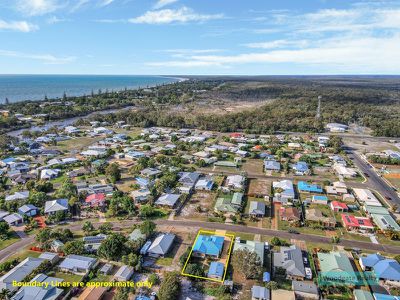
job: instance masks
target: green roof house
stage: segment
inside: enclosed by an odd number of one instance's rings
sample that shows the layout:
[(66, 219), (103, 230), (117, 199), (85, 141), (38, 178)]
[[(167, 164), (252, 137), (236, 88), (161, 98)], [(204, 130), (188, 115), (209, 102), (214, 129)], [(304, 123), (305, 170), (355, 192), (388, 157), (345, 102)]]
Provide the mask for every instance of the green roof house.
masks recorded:
[(233, 198), (227, 198), (221, 197), (216, 200), (215, 208), (215, 211), (220, 212), (225, 212), (236, 213), (241, 209), (243, 200), (243, 193), (234, 193), (232, 197)]
[(320, 280), (319, 284), (323, 285), (325, 282), (330, 284), (333, 282), (339, 285), (345, 284), (348, 285), (355, 285), (358, 281), (358, 279), (348, 256), (343, 252), (337, 252), (323, 253), (319, 252), (318, 257), (320, 266), (319, 279)]

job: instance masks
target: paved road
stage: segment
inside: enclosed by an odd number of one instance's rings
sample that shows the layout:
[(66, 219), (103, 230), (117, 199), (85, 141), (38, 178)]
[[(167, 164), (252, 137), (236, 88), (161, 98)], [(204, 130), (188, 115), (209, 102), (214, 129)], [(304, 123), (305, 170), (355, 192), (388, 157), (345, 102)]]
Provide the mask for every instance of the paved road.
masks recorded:
[[(327, 237), (307, 234), (293, 234), (283, 231), (238, 225), (209, 222), (181, 220), (176, 220), (172, 221), (168, 220), (158, 220), (155, 222), (159, 225), (192, 228), (199, 228), (224, 230), (236, 232), (274, 236), (288, 240), (295, 239), (303, 240), (307, 242), (310, 242), (326, 244), (331, 244), (331, 239)], [(375, 244), (370, 242), (366, 242), (350, 240), (341, 239), (338, 245), (351, 248), (360, 248), (360, 249), (377, 251), (395, 254), (400, 254), (400, 242), (398, 246)]]
[[(189, 228), (202, 228), (214, 230), (217, 229), (235, 232), (273, 236), (289, 240), (294, 239), (305, 240), (303, 241), (325, 244), (331, 244), (331, 239), (327, 237), (307, 234), (292, 234), (286, 231), (282, 231), (255, 227), (250, 227), (242, 225), (225, 224), (221, 223), (208, 222), (184, 220), (163, 220), (155, 220), (156, 224), (165, 226)], [(400, 254), (400, 242), (399, 246), (376, 244), (369, 242), (365, 242), (341, 239), (338, 245), (351, 248), (360, 248), (360, 249), (377, 251), (385, 253)], [(34, 235), (31, 235), (1, 250), (0, 251), (0, 262), (5, 260), (16, 253), (34, 242)], [(141, 221), (133, 220), (127, 220), (125, 221), (112, 222), (115, 227), (124, 228), (131, 227), (134, 223), (138, 223)], [(71, 223), (65, 227), (73, 231), (81, 229), (82, 224), (75, 224)], [(105, 223), (96, 221), (92, 221), (92, 224), (96, 227)]]
[[(382, 196), (386, 198), (385, 200), (392, 205), (397, 205), (397, 207), (400, 207), (400, 199), (395, 190), (391, 187), (379, 176), (377, 174), (372, 167), (370, 167), (368, 163), (364, 160), (353, 150), (347, 150), (349, 151), (348, 155), (350, 159), (352, 159), (354, 163), (363, 173), (368, 175), (366, 184), (371, 188), (379, 192)], [(390, 197), (391, 199), (390, 201), (385, 197)]]

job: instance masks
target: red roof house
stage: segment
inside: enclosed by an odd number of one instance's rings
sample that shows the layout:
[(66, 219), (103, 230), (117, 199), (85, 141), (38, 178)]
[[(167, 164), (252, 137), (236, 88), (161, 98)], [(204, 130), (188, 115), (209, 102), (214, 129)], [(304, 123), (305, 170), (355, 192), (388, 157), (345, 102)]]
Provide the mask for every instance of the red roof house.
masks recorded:
[(337, 201), (332, 201), (330, 204), (331, 209), (336, 212), (346, 212), (348, 211), (348, 207), (345, 203)]
[(370, 219), (365, 217), (356, 217), (352, 215), (344, 214), (341, 215), (343, 226), (347, 228), (349, 230), (357, 230), (362, 229), (367, 230), (371, 230), (375, 229)]
[(105, 204), (105, 194), (101, 193), (96, 193), (98, 194), (92, 194), (86, 197), (85, 202), (92, 207), (104, 206)]

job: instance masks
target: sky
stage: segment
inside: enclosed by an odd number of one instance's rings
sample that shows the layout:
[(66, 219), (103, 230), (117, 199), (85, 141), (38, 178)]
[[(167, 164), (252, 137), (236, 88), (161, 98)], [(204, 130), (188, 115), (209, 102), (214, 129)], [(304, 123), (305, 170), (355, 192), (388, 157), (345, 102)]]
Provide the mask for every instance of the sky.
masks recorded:
[(335, 74), (400, 74), (400, 1), (372, 0), (367, 1), (335, 0), (278, 0), (113, 0), (0, 0), (0, 74), (104, 74), (217, 75), (288, 75)]

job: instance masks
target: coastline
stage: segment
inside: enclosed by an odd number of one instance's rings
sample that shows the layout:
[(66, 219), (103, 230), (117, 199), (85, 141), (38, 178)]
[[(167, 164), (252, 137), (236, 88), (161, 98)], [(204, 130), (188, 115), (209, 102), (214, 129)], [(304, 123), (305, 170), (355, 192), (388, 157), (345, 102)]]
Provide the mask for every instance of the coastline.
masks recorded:
[[(24, 74), (12, 75), (0, 74), (0, 79), (7, 77), (0, 82), (0, 106), (5, 105), (5, 99), (9, 99), (9, 104), (27, 103), (47, 101), (60, 101), (64, 92), (71, 99), (80, 97), (87, 95), (94, 91), (101, 91), (110, 90), (116, 92), (120, 92), (124, 90), (136, 90), (140, 88), (151, 88), (156, 86), (182, 82), (190, 79), (177, 76), (149, 75), (63, 75), (59, 74), (55, 75), (34, 75)], [(18, 89), (19, 85), (33, 87), (28, 89)], [(36, 84), (39, 79), (46, 83), (41, 86)], [(11, 79), (15, 76), (17, 79)]]

